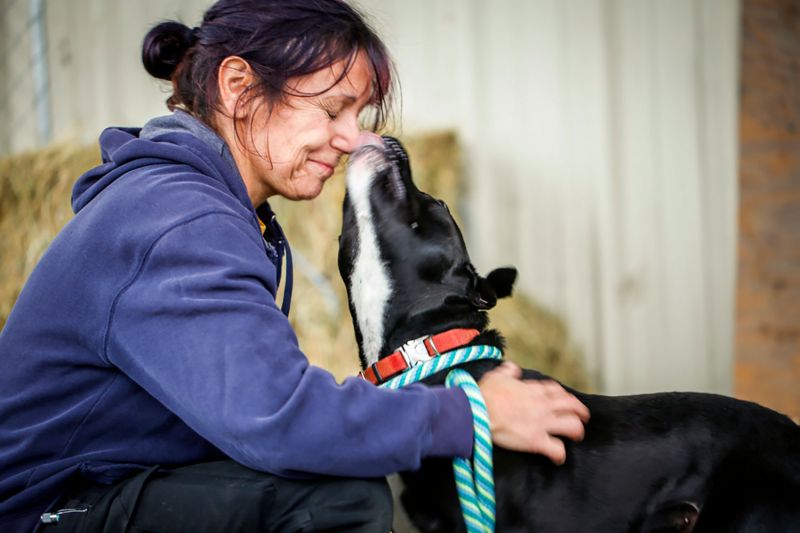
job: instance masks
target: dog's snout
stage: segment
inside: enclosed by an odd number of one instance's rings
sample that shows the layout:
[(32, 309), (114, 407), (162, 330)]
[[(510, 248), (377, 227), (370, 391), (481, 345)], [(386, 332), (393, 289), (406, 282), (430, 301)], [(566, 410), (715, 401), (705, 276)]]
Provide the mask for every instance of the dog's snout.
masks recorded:
[(367, 131), (362, 131), (359, 136), (357, 140), (357, 144), (356, 148), (360, 148), (364, 146), (377, 146), (382, 148), (384, 145), (383, 139), (378, 135), (374, 133)]
[(389, 157), (396, 163), (401, 163), (408, 164), (408, 156), (405, 149), (397, 139), (389, 136), (384, 136), (383, 138)]
[(385, 148), (385, 143), (382, 137), (369, 131), (362, 131), (358, 137), (356, 145), (351, 154), (350, 162), (352, 163), (359, 160), (363, 160), (368, 158), (374, 161), (379, 157), (383, 160)]

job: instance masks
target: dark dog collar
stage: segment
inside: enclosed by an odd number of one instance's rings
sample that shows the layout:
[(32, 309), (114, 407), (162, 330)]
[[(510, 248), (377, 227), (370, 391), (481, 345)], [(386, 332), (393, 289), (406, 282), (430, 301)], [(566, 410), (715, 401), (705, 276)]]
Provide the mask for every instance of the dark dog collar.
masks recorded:
[(452, 350), (465, 346), (474, 340), (480, 332), (474, 329), (452, 329), (432, 336), (430, 335), (408, 341), (392, 353), (371, 365), (365, 370), (359, 373), (359, 377), (378, 385), (418, 364)]

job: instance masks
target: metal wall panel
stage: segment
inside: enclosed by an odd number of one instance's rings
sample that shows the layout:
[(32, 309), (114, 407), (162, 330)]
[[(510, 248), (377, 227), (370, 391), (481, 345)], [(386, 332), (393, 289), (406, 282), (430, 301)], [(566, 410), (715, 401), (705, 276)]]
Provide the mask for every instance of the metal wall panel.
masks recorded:
[[(464, 168), (469, 180), (467, 232), (474, 260), (483, 271), (508, 262), (520, 267), (520, 288), (565, 317), (592, 376), (604, 391), (621, 393), (668, 389), (730, 391), (736, 230), (736, 116), (738, 1), (724, 0), (360, 0), (395, 56), (402, 83), (402, 132), (449, 128), (458, 130), (464, 149)], [(149, 27), (164, 18), (181, 18), (190, 25), (198, 23), (206, 2), (198, 0), (45, 0), (55, 139), (90, 141), (107, 125), (136, 125), (166, 110), (164, 86), (146, 75), (139, 60), (141, 40)], [(0, 150), (13, 151), (37, 146), (35, 114), (25, 106), (32, 98), (32, 82), (26, 78), (30, 45), (25, 36), (13, 38), (28, 10), (28, 0), (3, 0), (2, 32), (3, 119), (17, 127), (0, 140)], [(10, 72), (23, 72), (19, 82), (8, 82)]]
[(738, 3), (724, 0), (508, 0), (492, 2), (392, 2), (377, 0), (362, 3), (374, 15), (395, 54), (403, 82), (404, 129), (456, 127), (465, 146), (465, 168), (470, 175), (469, 241), (477, 263), (484, 269), (511, 262), (521, 269), (520, 287), (565, 317), (590, 371), (603, 390), (619, 394), (672, 388), (730, 392), (736, 228), (736, 131)]

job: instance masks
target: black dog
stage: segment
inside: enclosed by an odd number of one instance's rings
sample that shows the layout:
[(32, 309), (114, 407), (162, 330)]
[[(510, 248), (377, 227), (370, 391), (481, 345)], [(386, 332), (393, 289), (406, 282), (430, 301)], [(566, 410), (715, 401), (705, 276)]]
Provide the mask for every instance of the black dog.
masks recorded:
[[(671, 393), (616, 397), (593, 395), (572, 391), (592, 412), (583, 442), (567, 442), (567, 463), (558, 467), (542, 456), (494, 449), (498, 531), (574, 532), (800, 532), (800, 428), (787, 417), (758, 405), (712, 394)], [(478, 275), (470, 262), (462, 236), (445, 204), (415, 188), (405, 151), (396, 140), (386, 137), (383, 145), (365, 145), (350, 157), (339, 257), (339, 270), (346, 284), (362, 365), (367, 370), (379, 354), (385, 355), (410, 340), (456, 328), (474, 328), (482, 333), (470, 343), (503, 346), (500, 334), (487, 328), (486, 310), (510, 292), (517, 273), (514, 269), (497, 269), (484, 278)], [(401, 499), (412, 521), (421, 531), (465, 531), (449, 461), (430, 459), (418, 471), (401, 474), (406, 487)], [(498, 361), (480, 361), (463, 365), (476, 378), (497, 365)], [(543, 379), (539, 372), (525, 371), (526, 379)], [(430, 384), (443, 382), (444, 372), (425, 381)]]

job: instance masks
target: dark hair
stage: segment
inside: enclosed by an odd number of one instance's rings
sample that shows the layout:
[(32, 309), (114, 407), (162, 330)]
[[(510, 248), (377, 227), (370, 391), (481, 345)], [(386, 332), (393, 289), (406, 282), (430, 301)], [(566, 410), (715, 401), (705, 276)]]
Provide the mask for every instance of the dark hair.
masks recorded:
[(173, 82), (173, 93), (167, 101), (168, 108), (182, 107), (208, 123), (212, 112), (218, 105), (217, 72), (225, 57), (238, 56), (249, 63), (259, 81), (244, 93), (253, 96), (265, 96), (270, 107), (287, 95), (312, 96), (317, 94), (289, 92), (287, 84), (288, 79), (311, 74), (344, 59), (346, 67), (335, 84), (347, 75), (359, 51), (364, 51), (374, 72), (373, 103), (375, 110), (371, 126), (375, 130), (385, 125), (390, 109), (390, 90), (394, 76), (392, 62), (384, 45), (356, 10), (341, 0), (218, 0), (205, 14), (201, 26), (191, 29), (182, 23), (171, 21), (160, 23), (150, 30), (143, 41), (142, 60), (145, 68), (152, 76)]

